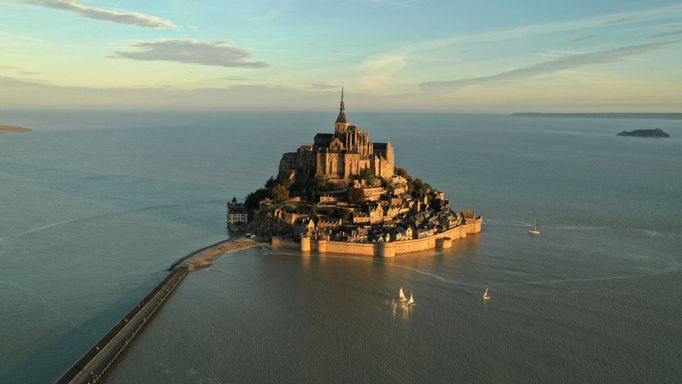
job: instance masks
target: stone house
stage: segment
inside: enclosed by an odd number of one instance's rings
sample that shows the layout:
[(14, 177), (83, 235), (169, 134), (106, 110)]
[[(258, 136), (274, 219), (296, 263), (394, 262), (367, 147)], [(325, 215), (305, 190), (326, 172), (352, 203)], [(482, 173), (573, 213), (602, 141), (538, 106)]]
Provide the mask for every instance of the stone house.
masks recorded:
[(327, 194), (323, 195), (321, 195), (319, 199), (320, 204), (333, 204), (337, 202), (337, 198), (335, 196)]
[(370, 223), (370, 217), (368, 213), (360, 211), (361, 210), (357, 210), (353, 212), (352, 220), (353, 224), (366, 224)]
[(294, 226), (294, 233), (293, 233), (295, 237), (306, 236), (310, 235), (314, 228), (314, 223), (308, 216), (296, 219)]
[(332, 218), (320, 218), (317, 223), (317, 229), (319, 230), (336, 229), (340, 227), (343, 221), (339, 218), (336, 219)]
[(431, 236), (433, 236), (436, 232), (435, 228), (428, 228), (424, 227), (417, 230), (417, 238), (422, 239), (420, 238), (425, 238)]
[(368, 239), (369, 229), (370, 228), (366, 226), (362, 226), (351, 230), (349, 236), (349, 240), (355, 242), (366, 242)]
[(388, 205), (384, 207), (383, 206), (384, 212), (384, 219), (391, 219), (398, 215), (400, 212), (400, 206)]
[(238, 203), (234, 200), (228, 204), (228, 211), (227, 218), (228, 224), (236, 225), (248, 223), (248, 210), (245, 205), (241, 203)]
[(370, 187), (354, 186), (348, 189), (348, 197), (351, 202), (356, 203), (374, 202), (380, 200), (383, 195), (387, 193), (386, 189), (382, 187)]
[(441, 215), (439, 217), (439, 223), (446, 229), (451, 229), (459, 225), (461, 220), (459, 218), (455, 213), (451, 213), (447, 214)]
[(369, 207), (369, 214), (370, 224), (374, 224), (382, 221), (384, 217), (384, 211), (381, 205), (377, 204)]

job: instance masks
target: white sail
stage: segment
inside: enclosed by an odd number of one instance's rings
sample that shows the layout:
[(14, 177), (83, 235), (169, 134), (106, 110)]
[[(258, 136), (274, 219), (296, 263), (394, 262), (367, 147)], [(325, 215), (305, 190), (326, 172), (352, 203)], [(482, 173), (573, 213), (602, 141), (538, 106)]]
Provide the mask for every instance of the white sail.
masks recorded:
[(534, 224), (532, 228), (532, 229), (529, 230), (529, 233), (535, 235), (539, 235), (540, 233), (540, 232), (537, 227), (537, 221), (538, 220), (534, 219)]
[(407, 304), (414, 304), (413, 294), (411, 293), (410, 299), (409, 300)]
[(403, 291), (402, 287), (401, 286), (399, 293), (399, 297), (400, 301), (406, 301), (407, 299)]
[(487, 300), (491, 298), (491, 297), (489, 293), (489, 291), (487, 287), (484, 293), (483, 298), (485, 300)]

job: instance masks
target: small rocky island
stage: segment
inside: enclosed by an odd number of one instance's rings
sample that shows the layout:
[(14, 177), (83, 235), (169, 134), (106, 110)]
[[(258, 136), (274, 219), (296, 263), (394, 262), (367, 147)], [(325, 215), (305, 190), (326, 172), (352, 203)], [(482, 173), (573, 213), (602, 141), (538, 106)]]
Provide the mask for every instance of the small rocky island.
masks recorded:
[(0, 133), (7, 133), (26, 132), (31, 131), (33, 130), (29, 128), (19, 127), (20, 126), (4, 125), (0, 124)]
[(619, 136), (635, 137), (656, 138), (667, 138), (671, 136), (665, 132), (661, 129), (636, 129), (638, 130), (627, 131), (623, 131), (617, 134)]
[(367, 132), (347, 121), (342, 89), (339, 114), (334, 125), (334, 133), (319, 133), (314, 137), (312, 145), (301, 145), (296, 152), (284, 153), (280, 162), (278, 175), (269, 179), (263, 188), (249, 194), (243, 204), (234, 200), (228, 204), (228, 221), (230, 227), (271, 240), (273, 247), (295, 248), (305, 252), (310, 251), (388, 257), (403, 253), (451, 247), (453, 241), (482, 231), (482, 218), (469, 210), (455, 212), (444, 194), (418, 178), (413, 178), (406, 169), (396, 167), (394, 149), (390, 143), (373, 142)]

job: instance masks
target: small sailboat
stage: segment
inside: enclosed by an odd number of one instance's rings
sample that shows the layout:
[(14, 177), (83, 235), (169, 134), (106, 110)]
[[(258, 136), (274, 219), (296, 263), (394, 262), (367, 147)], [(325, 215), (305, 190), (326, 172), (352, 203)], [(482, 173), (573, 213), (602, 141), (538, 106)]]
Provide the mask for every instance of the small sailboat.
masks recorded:
[(411, 292), (410, 298), (407, 303), (409, 305), (415, 305), (414, 298), (413, 300), (413, 295)]
[(401, 286), (399, 293), (399, 300), (400, 302), (404, 302), (407, 301), (407, 298), (404, 293), (402, 288)]
[(487, 287), (483, 295), (483, 300), (486, 301), (492, 299), (492, 297), (489, 292), (489, 291)]
[(540, 231), (537, 227), (537, 221), (535, 218), (533, 227), (529, 230), (529, 233), (532, 235), (540, 235)]

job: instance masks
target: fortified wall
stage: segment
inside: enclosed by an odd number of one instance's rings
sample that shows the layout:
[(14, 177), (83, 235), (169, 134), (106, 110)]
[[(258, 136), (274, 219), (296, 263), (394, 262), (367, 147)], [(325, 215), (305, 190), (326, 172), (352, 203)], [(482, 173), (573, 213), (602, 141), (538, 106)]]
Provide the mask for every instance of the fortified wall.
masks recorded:
[(422, 251), (432, 249), (444, 249), (452, 247), (452, 241), (465, 238), (471, 234), (481, 233), (483, 217), (469, 219), (467, 223), (446, 231), (427, 237), (418, 239), (388, 242), (368, 243), (341, 242), (337, 241), (317, 240), (302, 236), (300, 244), (293, 241), (275, 236), (272, 239), (272, 247), (276, 249), (281, 248), (298, 249), (303, 252), (310, 252), (360, 255), (378, 257), (393, 257), (400, 254)]

